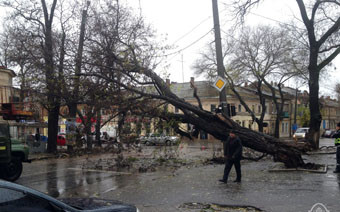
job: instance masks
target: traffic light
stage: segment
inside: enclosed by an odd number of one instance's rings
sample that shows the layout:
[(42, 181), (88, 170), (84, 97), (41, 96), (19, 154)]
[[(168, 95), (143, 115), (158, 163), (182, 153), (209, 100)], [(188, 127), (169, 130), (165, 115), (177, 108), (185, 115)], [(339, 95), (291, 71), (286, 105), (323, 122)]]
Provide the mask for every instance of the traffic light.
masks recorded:
[[(236, 107), (229, 104), (227, 104), (226, 110), (227, 114), (229, 117), (234, 116), (236, 116)], [(221, 113), (223, 112), (223, 108), (221, 104), (215, 109), (216, 114), (217, 113)]]
[(227, 109), (228, 115), (229, 117), (236, 116), (236, 107), (232, 105), (228, 104), (227, 105)]

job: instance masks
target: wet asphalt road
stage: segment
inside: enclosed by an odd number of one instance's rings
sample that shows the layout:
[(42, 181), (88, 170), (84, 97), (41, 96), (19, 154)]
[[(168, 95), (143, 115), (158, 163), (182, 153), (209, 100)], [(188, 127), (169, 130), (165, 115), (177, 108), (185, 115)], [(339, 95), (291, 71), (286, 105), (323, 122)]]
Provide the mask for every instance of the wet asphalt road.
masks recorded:
[[(82, 170), (82, 164), (86, 162), (86, 157), (66, 159), (59, 159), (36, 161), (31, 164), (24, 164), (24, 173), (17, 183), (39, 190), (57, 198), (74, 197), (96, 197), (119, 200), (136, 205), (143, 211), (147, 212), (160, 211), (179, 211), (178, 206), (187, 202), (193, 202), (214, 203), (238, 205), (252, 205), (268, 211), (309, 211), (315, 203), (323, 203), (331, 211), (340, 211), (340, 176), (333, 173), (335, 158), (335, 154), (323, 155), (303, 156), (310, 161), (329, 165), (329, 171), (325, 174), (321, 174), (301, 172), (268, 172), (268, 170), (276, 164), (270, 160), (256, 162), (242, 161), (243, 180), (241, 184), (231, 182), (226, 185), (217, 182), (222, 176), (224, 165), (198, 165), (183, 167), (175, 171), (168, 169), (156, 172), (132, 174), (125, 172), (121, 173), (106, 171)], [(186, 157), (208, 158), (212, 156), (212, 144), (207, 145), (203, 150), (197, 145), (183, 145), (183, 151)], [(323, 139), (320, 145), (331, 145), (333, 140)], [(235, 173), (232, 169), (230, 181), (235, 177)], [(220, 144), (216, 143), (213, 147), (218, 148)], [(103, 157), (110, 157), (110, 155), (104, 155)]]

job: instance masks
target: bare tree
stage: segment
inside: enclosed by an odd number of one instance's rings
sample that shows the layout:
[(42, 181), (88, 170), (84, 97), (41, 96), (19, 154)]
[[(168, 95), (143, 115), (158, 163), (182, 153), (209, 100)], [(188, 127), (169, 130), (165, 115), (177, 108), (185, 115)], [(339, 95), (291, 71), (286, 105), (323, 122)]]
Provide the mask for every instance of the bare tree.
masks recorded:
[(55, 68), (54, 55), (53, 23), (57, 2), (57, 0), (52, 1), (50, 5), (44, 0), (39, 2), (33, 1), (17, 1), (11, 2), (5, 1), (1, 1), (1, 4), (11, 8), (12, 9), (11, 18), (18, 22), (17, 26), (24, 32), (32, 38), (40, 41), (38, 46), (35, 47), (40, 49), (40, 57), (44, 62), (40, 63), (40, 69), (43, 70), (46, 84), (46, 93), (47, 97), (46, 104), (48, 111), (48, 129), (49, 138), (48, 145), (48, 151), (52, 152), (56, 151), (56, 142), (58, 126), (58, 121), (60, 102), (56, 95), (56, 91), (58, 91), (58, 75)]
[(340, 103), (340, 83), (337, 83), (335, 86), (335, 91), (337, 98), (337, 99)]
[[(299, 149), (291, 144), (283, 143), (276, 139), (267, 135), (244, 128), (240, 126), (232, 120), (221, 115), (212, 113), (201, 108), (190, 104), (178, 97), (172, 92), (167, 84), (153, 71), (155, 63), (155, 59), (154, 55), (159, 49), (153, 45), (153, 35), (141, 20), (135, 24), (131, 24), (132, 28), (125, 25), (121, 35), (117, 31), (109, 21), (114, 20), (115, 14), (111, 14), (115, 10), (111, 10), (106, 14), (110, 14), (111, 19), (103, 23), (100, 18), (93, 27), (91, 39), (93, 39), (92, 45), (88, 48), (91, 58), (96, 58), (93, 63), (92, 60), (85, 60), (89, 68), (81, 75), (84, 77), (96, 77), (116, 86), (122, 90), (127, 90), (145, 98), (157, 99), (168, 103), (180, 109), (184, 114), (174, 114), (162, 109), (157, 115), (165, 120), (174, 120), (178, 123), (189, 123), (194, 125), (199, 130), (203, 130), (217, 138), (222, 140), (227, 138), (228, 132), (233, 129), (241, 138), (245, 146), (247, 146), (261, 152), (265, 152), (273, 155), (275, 160), (283, 162), (289, 167), (295, 167), (304, 165)], [(105, 18), (107, 16), (98, 16)]]
[[(340, 52), (340, 3), (337, 1), (320, 0), (316, 1), (297, 0), (296, 1), (303, 23), (305, 33), (300, 33), (306, 35), (299, 38), (307, 41), (309, 49), (308, 71), (309, 75), (309, 107), (311, 116), (310, 125), (309, 123), (310, 130), (308, 134), (308, 139), (312, 141), (315, 149), (319, 147), (320, 127), (322, 118), (319, 105), (319, 81), (320, 73), (326, 66), (330, 65), (332, 61)], [(237, 6), (236, 11), (243, 16), (255, 5), (261, 1), (259, 0), (246, 0), (242, 1), (237, 1)]]
[[(244, 27), (237, 35), (237, 39), (235, 33), (231, 33), (227, 35), (225, 47), (226, 50), (225, 55), (226, 64), (228, 64), (228, 69), (225, 73), (231, 89), (249, 114), (258, 125), (260, 133), (263, 131), (263, 123), (266, 110), (266, 98), (265, 91), (269, 88), (273, 98), (267, 100), (274, 102), (277, 113), (275, 124), (275, 137), (279, 138), (279, 129), (284, 102), (284, 98), (283, 93), (280, 87), (283, 83), (292, 77), (300, 74), (296, 71), (286, 70), (293, 57), (291, 53), (292, 46), (286, 30), (282, 28), (267, 26), (258, 26), (254, 28)], [(261, 115), (258, 117), (249, 107), (237, 89), (241, 83), (255, 81), (251, 85), (258, 97), (261, 105)], [(204, 73), (213, 76), (215, 65), (212, 52), (202, 53), (202, 57), (198, 61), (195, 66), (198, 74)], [(277, 81), (278, 87), (274, 87), (269, 81)], [(278, 91), (282, 95), (276, 95)]]

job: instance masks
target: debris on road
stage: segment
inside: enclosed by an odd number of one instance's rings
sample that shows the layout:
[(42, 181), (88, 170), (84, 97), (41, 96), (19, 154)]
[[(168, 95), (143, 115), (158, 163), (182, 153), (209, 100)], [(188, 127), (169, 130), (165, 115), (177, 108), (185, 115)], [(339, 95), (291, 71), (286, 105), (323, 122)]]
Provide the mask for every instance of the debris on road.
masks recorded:
[(260, 209), (252, 206), (234, 205), (222, 205), (218, 204), (196, 203), (185, 203), (181, 205), (178, 207), (182, 210), (180, 211), (191, 212), (213, 212), (217, 211), (222, 212), (259, 212), (264, 211)]

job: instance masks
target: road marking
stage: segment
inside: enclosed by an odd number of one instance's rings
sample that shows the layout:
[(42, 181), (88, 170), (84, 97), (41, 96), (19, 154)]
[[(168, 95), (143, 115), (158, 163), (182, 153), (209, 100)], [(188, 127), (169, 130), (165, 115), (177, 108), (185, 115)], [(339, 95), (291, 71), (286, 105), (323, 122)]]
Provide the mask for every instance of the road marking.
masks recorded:
[(101, 192), (102, 194), (107, 193), (111, 191), (115, 190), (119, 187), (118, 186), (114, 186), (114, 187), (107, 190), (103, 192)]

